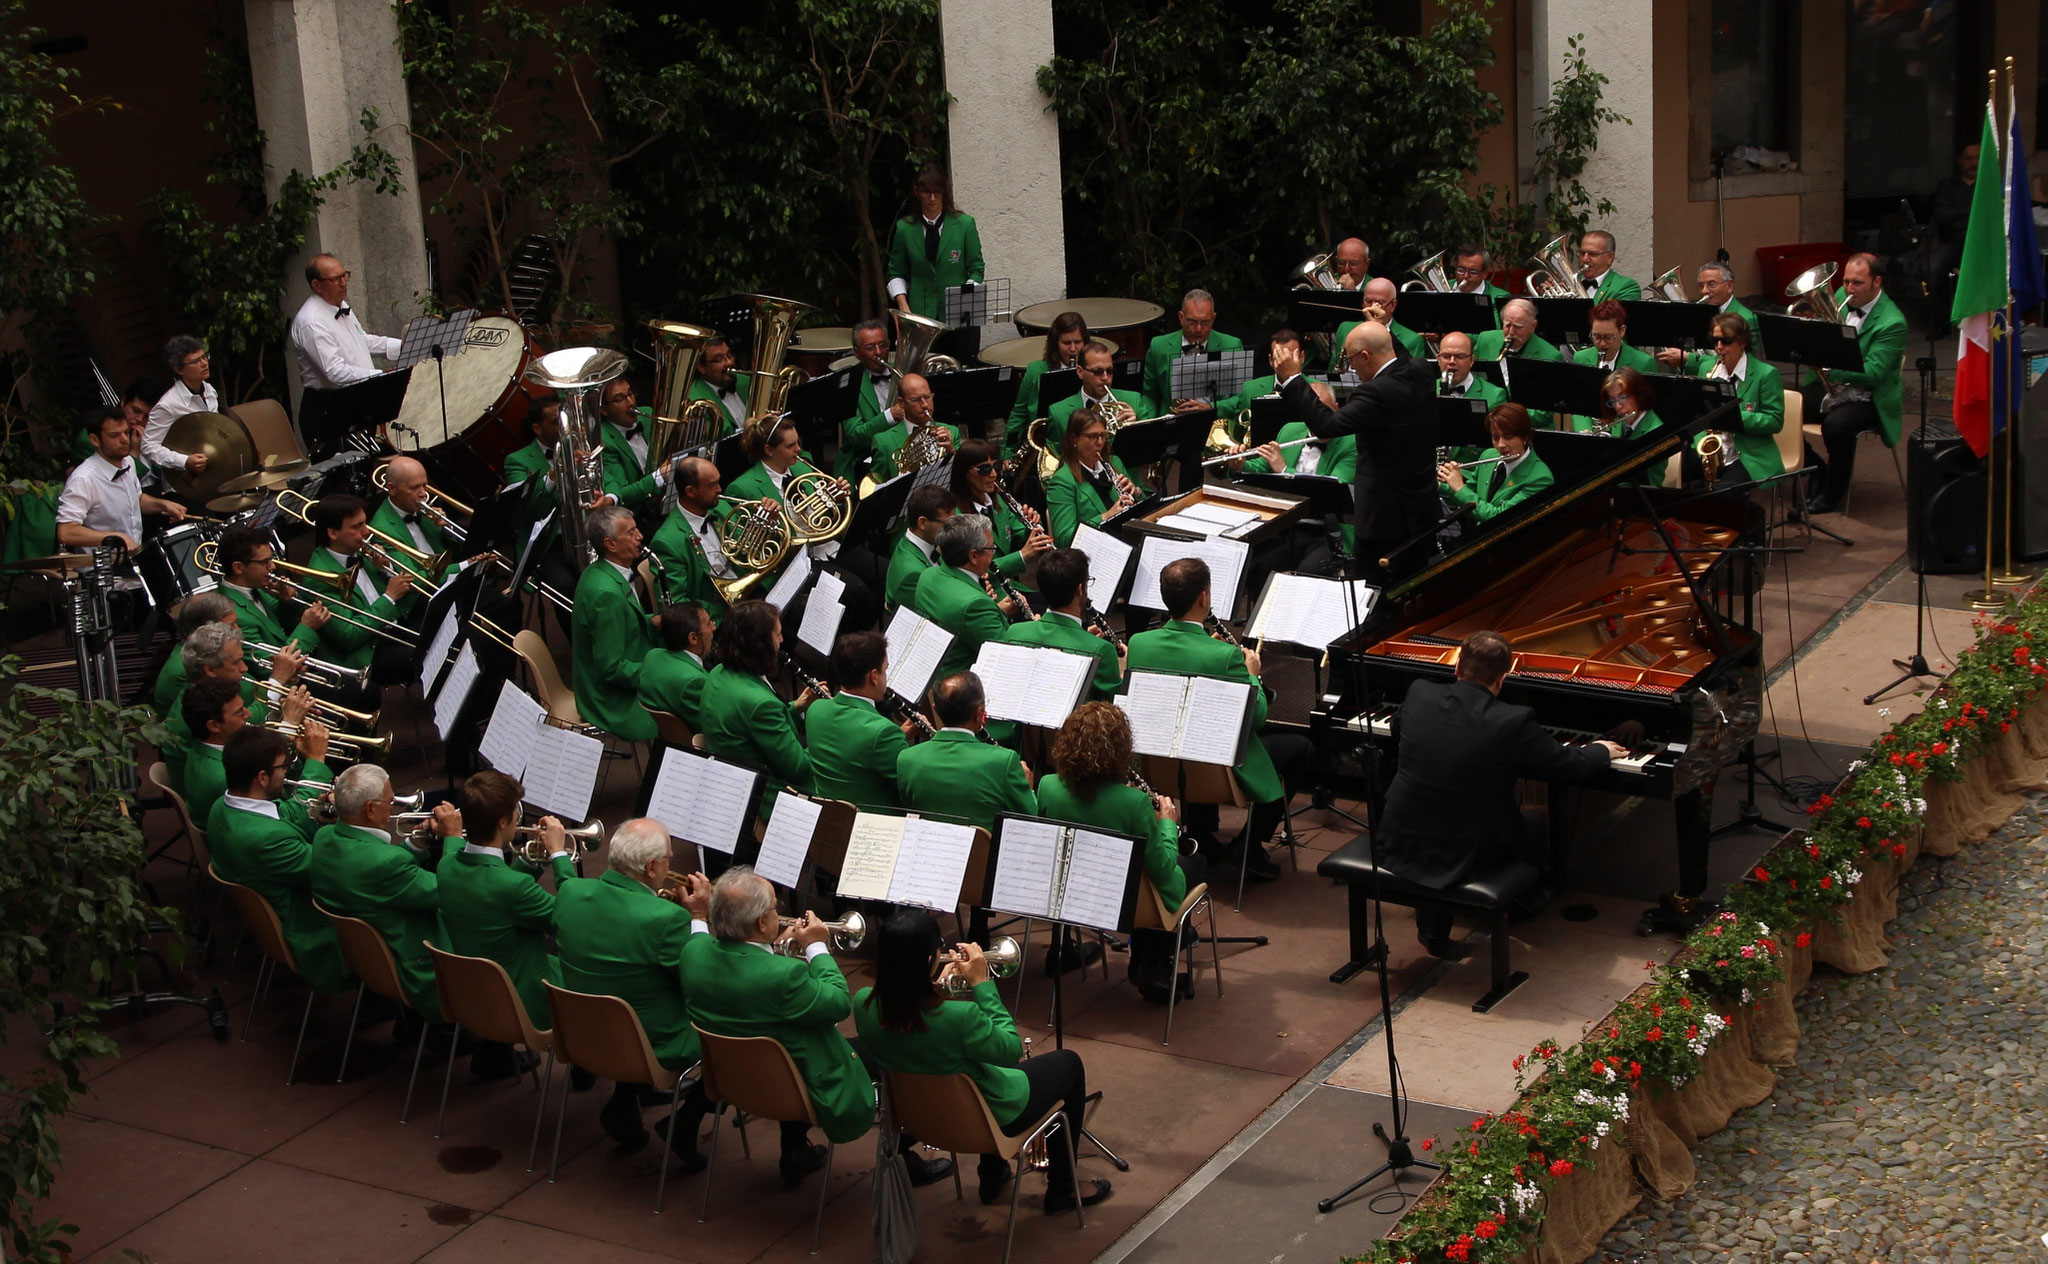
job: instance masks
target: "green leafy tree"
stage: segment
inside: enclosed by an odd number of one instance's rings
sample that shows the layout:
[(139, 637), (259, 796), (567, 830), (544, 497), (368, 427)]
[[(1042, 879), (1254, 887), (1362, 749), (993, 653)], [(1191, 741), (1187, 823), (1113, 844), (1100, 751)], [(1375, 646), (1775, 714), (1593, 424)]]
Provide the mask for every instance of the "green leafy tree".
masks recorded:
[[(0, 1255), (27, 1264), (51, 1264), (71, 1258), (63, 1246), (77, 1227), (35, 1215), (49, 1195), (63, 1157), (55, 1126), (85, 1089), (86, 1065), (119, 1054), (114, 1040), (101, 1029), (102, 995), (117, 979), (154, 918), (169, 920), (171, 911), (150, 907), (136, 877), (143, 865), (144, 843), (122, 787), (138, 736), (159, 744), (168, 735), (146, 710), (80, 700), (74, 692), (19, 684), (21, 659), (9, 656), (0, 667), (0, 834), (17, 841), (0, 875), (0, 1033), (41, 1043), (33, 1057), (9, 1056), (0, 1084), (0, 1193), (8, 1220)], [(31, 714), (32, 703), (55, 709), (47, 719)]]
[(1532, 174), (1538, 200), (1508, 220), (1510, 233), (1519, 229), (1519, 240), (1513, 243), (1525, 253), (1563, 232), (1574, 239), (1590, 225), (1592, 217), (1610, 215), (1616, 208), (1607, 197), (1594, 197), (1579, 180), (1593, 152), (1597, 150), (1601, 127), (1616, 123), (1631, 125), (1629, 120), (1602, 103), (1607, 77), (1591, 67), (1582, 49), (1583, 34), (1567, 39), (1568, 54), (1562, 72), (1553, 83), (1548, 103), (1539, 110), (1533, 126), (1539, 140)]

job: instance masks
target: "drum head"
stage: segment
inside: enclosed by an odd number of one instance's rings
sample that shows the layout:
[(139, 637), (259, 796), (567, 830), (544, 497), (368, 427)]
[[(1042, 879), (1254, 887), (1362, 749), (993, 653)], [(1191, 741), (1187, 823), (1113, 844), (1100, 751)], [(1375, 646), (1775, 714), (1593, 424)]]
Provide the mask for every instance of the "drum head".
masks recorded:
[[(984, 346), (977, 357), (984, 365), (1023, 368), (1042, 358), (1045, 347), (1045, 335), (1041, 333), (1005, 340)], [(1117, 354), (1120, 348), (1114, 341), (1094, 335), (1090, 340), (1093, 345)]]
[(1080, 313), (1091, 333), (1138, 327), (1159, 319), (1166, 311), (1161, 305), (1145, 301), (1121, 298), (1071, 298), (1030, 305), (1014, 315), (1015, 324), (1023, 331), (1046, 331), (1061, 312), (1074, 311)]
[[(400, 428), (393, 437), (401, 449), (431, 449), (454, 440), (495, 409), (516, 387), (529, 354), (527, 332), (513, 319), (503, 316), (480, 316), (472, 320), (465, 335), (463, 353), (438, 363), (428, 360), (415, 366), (401, 407), (393, 425)], [(444, 387), (446, 404), (444, 424), (443, 401)]]

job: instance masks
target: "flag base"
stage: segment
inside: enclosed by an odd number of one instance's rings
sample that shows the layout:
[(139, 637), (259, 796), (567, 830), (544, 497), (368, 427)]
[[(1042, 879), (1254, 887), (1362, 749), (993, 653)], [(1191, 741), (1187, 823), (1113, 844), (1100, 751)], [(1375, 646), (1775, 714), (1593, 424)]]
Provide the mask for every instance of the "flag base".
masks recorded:
[(2032, 582), (2033, 576), (2029, 574), (2019, 574), (2008, 571), (1992, 576), (1990, 581), (1992, 585), (1999, 587), (2014, 587), (2023, 586)]
[(2007, 596), (1995, 587), (1987, 585), (1983, 590), (1970, 592), (1966, 597), (1967, 604), (1973, 609), (1984, 610), (2002, 609), (2007, 601)]

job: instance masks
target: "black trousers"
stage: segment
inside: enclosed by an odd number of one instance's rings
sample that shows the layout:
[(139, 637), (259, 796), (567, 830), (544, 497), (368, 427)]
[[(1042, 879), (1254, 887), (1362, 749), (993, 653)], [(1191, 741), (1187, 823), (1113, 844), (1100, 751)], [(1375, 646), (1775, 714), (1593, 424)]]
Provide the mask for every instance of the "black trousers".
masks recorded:
[[(1425, 942), (1448, 938), (1453, 924), (1452, 906), (1432, 903), (1418, 903), (1415, 908), (1418, 936)], [(1543, 866), (1548, 847), (1548, 821), (1544, 812), (1526, 808), (1521, 811), (1524, 833), (1522, 854), (1533, 862)], [(1502, 861), (1514, 858), (1510, 850), (1491, 859)]]
[[(678, 1104), (669, 1144), (671, 1151), (682, 1156), (695, 1156), (703, 1118), (709, 1112), (709, 1103), (700, 1081), (695, 1082), (685, 1091)], [(648, 1083), (622, 1083), (615, 1084), (614, 1099), (630, 1101), (635, 1111), (649, 1105), (667, 1106), (670, 1093), (658, 1090)]]
[[(1175, 973), (1175, 958), (1179, 947), (1177, 933), (1172, 930), (1133, 930), (1131, 938), (1128, 971), (1129, 980), (1142, 987), (1146, 982), (1155, 981), (1171, 984)], [(1207, 879), (1208, 862), (1203, 856), (1183, 853), (1178, 860), (1187, 888), (1191, 889)]]
[[(1014, 1137), (1023, 1133), (1057, 1102), (1063, 1108), (1063, 1126), (1077, 1149), (1079, 1144), (1087, 1094), (1084, 1063), (1074, 1050), (1052, 1050), (1021, 1061), (1018, 1065), (1029, 1083), (1029, 1096), (1014, 1120), (1004, 1125), (1005, 1135)], [(1048, 1197), (1057, 1203), (1072, 1197), (1073, 1181), (1069, 1145), (1056, 1134), (1047, 1137), (1049, 1165)], [(1009, 1165), (996, 1155), (982, 1155), (980, 1165), (985, 1180)]]
[[(1250, 811), (1250, 842), (1262, 846), (1271, 839), (1283, 816), (1287, 802), (1296, 793), (1315, 784), (1321, 761), (1314, 743), (1305, 735), (1293, 733), (1265, 733), (1258, 738), (1283, 780), (1283, 795), (1277, 799), (1254, 804)], [(1183, 820), (1186, 831), (1210, 839), (1215, 837), (1220, 815), (1217, 804), (1185, 804)], [(1170, 788), (1161, 788), (1161, 793), (1168, 793)]]
[(1820, 411), (1826, 392), (1816, 378), (1801, 387), (1807, 417), (1820, 417), (1825, 455), (1816, 454), (1810, 442), (1806, 447), (1808, 466), (1822, 468), (1816, 495), (1838, 506), (1846, 496), (1852, 481), (1860, 433), (1867, 431), (1882, 431), (1882, 423), (1873, 401), (1861, 400), (1843, 403), (1824, 413)]

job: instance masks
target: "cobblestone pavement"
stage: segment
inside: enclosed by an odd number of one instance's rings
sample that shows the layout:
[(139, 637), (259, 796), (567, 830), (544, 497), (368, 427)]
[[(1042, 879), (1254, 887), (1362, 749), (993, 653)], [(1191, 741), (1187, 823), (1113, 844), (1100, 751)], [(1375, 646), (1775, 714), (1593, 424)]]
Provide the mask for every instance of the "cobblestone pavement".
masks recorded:
[(1648, 1200), (1610, 1232), (1592, 1258), (1605, 1264), (1689, 1261), (1741, 1264), (1787, 1261), (1899, 1262), (2048, 1260), (2048, 999), (2048, 796), (2035, 793), (1997, 835), (1949, 860), (1922, 859), (1902, 890), (1891, 965), (1869, 975), (1846, 977), (1821, 968), (1799, 1006), (1803, 1037), (1797, 1066), (1782, 1070), (1774, 1095), (1700, 1143), (1698, 1182), (1670, 1205)]

